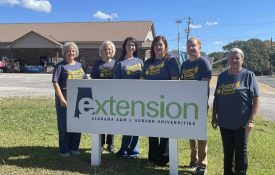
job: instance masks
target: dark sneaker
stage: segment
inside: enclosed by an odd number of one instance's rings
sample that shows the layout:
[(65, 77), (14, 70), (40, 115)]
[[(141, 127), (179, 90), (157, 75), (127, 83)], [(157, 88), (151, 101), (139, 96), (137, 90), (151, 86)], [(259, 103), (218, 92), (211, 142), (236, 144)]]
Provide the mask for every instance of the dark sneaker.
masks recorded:
[(193, 161), (191, 161), (189, 165), (189, 168), (193, 168), (191, 169), (196, 168), (197, 168), (197, 162)]
[(115, 151), (114, 150), (114, 146), (112, 145), (108, 145), (106, 149), (106, 151), (108, 151), (110, 153), (114, 153)]
[(207, 172), (207, 168), (205, 167), (197, 167), (195, 174), (196, 175), (205, 175)]
[(123, 151), (118, 151), (115, 155), (117, 155), (115, 156), (119, 158), (120, 157), (128, 157), (128, 155), (126, 151), (122, 152)]
[(159, 166), (166, 166), (169, 162), (169, 156), (165, 156), (161, 155), (163, 156), (159, 156), (161, 157), (157, 160), (156, 164)]

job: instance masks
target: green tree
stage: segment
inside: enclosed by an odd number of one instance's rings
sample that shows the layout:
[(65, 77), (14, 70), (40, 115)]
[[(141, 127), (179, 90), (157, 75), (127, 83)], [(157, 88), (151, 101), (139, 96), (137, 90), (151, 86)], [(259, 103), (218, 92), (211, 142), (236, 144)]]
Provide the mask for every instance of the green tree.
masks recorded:
[(218, 75), (219, 74), (226, 69), (227, 65), (227, 59), (224, 60), (225, 56), (225, 53), (223, 52), (215, 52), (208, 54), (208, 57), (214, 58), (212, 68), (212, 72), (214, 75)]
[(235, 47), (242, 49), (244, 53), (245, 57), (244, 67), (252, 71), (257, 75), (267, 75), (269, 71), (270, 66), (269, 57), (270, 59), (269, 49), (266, 44), (262, 41), (258, 39), (249, 39), (251, 40), (243, 41), (235, 41), (226, 45), (223, 48), (226, 52), (228, 55), (229, 50)]
[(223, 52), (214, 52), (209, 54), (208, 53), (208, 57), (210, 57), (214, 58), (213, 62), (216, 63), (214, 62), (218, 62), (217, 64), (221, 65), (225, 67), (227, 64), (227, 60), (219, 62), (218, 61), (223, 60), (221, 59), (225, 58), (225, 53)]

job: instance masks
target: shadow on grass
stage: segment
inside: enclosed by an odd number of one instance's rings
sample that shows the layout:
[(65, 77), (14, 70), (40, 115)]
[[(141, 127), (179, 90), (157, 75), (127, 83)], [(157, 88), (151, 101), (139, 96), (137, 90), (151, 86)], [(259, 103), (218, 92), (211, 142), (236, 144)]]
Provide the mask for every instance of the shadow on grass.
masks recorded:
[(73, 156), (66, 158), (60, 157), (58, 154), (58, 148), (54, 147), (48, 147), (36, 146), (34, 147), (20, 146), (18, 147), (10, 147), (6, 148), (0, 147), (0, 165), (6, 165), (15, 166), (23, 168), (38, 168), (44, 171), (46, 171), (42, 169), (70, 172), (76, 172), (84, 174), (94, 174), (98, 175), (115, 174), (125, 175), (129, 174), (133, 175), (148, 174), (168, 174), (169, 171), (168, 166), (163, 168), (161, 167), (156, 167), (148, 165), (146, 160), (144, 159), (120, 158), (116, 158), (114, 154), (102, 154), (101, 166), (97, 167), (91, 167), (90, 160), (91, 154), (89, 149), (80, 149), (80, 156)]

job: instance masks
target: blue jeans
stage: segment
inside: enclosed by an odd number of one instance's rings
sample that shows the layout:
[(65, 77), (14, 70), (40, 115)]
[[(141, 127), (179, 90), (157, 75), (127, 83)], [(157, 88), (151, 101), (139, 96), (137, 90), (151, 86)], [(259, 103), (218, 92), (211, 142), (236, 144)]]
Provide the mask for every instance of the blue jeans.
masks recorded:
[(127, 155), (130, 156), (139, 155), (138, 140), (138, 136), (131, 136), (123, 135), (122, 137), (122, 141), (120, 150), (117, 152), (117, 156), (123, 156)]
[(56, 104), (57, 120), (59, 139), (59, 152), (63, 154), (64, 153), (68, 153), (70, 150), (77, 151), (79, 150), (80, 139), (81, 137), (81, 133), (75, 133), (67, 132), (67, 122), (66, 107), (63, 107), (61, 106), (59, 101), (57, 99)]

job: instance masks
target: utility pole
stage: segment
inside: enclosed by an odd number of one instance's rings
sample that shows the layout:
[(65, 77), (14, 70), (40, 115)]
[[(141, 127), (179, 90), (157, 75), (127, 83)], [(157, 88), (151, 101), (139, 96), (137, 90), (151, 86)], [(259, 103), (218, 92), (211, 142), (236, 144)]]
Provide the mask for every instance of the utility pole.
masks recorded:
[(187, 50), (187, 42), (189, 39), (190, 28), (191, 20), (189, 15), (187, 22), (187, 29), (186, 27), (185, 31), (187, 35), (186, 46), (186, 50), (185, 59), (186, 61), (188, 57)]
[(176, 19), (176, 23), (178, 24), (178, 52), (180, 55), (180, 24), (182, 23), (182, 19), (180, 17), (177, 21)]
[(189, 38), (190, 28), (191, 20), (189, 16), (188, 18), (187, 25), (187, 29), (185, 29), (185, 31), (187, 35), (187, 42)]
[(269, 59), (270, 63), (270, 76), (272, 76), (272, 61), (273, 51), (272, 42), (273, 44), (272, 40), (272, 36), (271, 38), (271, 43), (270, 47), (271, 45), (270, 50), (270, 61)]

